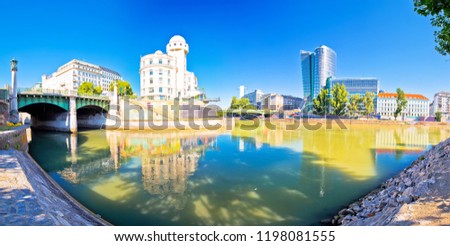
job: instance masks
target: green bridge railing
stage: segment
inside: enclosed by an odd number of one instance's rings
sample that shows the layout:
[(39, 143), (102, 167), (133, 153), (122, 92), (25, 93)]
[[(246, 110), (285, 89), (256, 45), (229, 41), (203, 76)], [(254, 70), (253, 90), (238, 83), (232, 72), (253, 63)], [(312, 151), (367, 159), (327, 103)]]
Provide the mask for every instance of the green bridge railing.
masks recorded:
[(79, 93), (75, 90), (61, 90), (53, 89), (33, 88), (18, 88), (18, 94), (31, 94), (50, 95), (71, 96), (75, 96), (89, 98), (101, 99), (105, 100), (109, 100), (109, 97), (104, 95), (97, 95), (91, 94)]

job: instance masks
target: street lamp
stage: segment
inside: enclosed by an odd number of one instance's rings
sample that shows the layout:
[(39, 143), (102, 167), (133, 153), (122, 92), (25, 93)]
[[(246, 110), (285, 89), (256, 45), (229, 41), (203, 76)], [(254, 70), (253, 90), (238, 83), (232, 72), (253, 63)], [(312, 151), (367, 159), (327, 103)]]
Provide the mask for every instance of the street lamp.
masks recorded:
[(11, 71), (15, 71), (19, 70), (17, 68), (18, 60), (17, 60), (14, 58), (10, 61), (11, 65)]
[(11, 81), (10, 102), (10, 110), (9, 121), (13, 123), (17, 123), (19, 120), (18, 106), (17, 97), (17, 66), (18, 62), (14, 57), (11, 61)]

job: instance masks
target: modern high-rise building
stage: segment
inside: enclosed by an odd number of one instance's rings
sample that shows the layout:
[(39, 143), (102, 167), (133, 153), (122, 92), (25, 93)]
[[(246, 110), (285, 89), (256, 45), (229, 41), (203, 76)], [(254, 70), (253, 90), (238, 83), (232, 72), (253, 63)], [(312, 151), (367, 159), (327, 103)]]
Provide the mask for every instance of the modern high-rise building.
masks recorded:
[(261, 107), (261, 101), (262, 97), (264, 94), (261, 90), (257, 89), (255, 91), (248, 93), (243, 96), (243, 98), (245, 98), (249, 99), (249, 103), (254, 106), (258, 109), (262, 108)]
[(349, 96), (358, 94), (362, 96), (366, 94), (366, 92), (370, 92), (374, 94), (375, 94), (376, 97), (378, 93), (380, 88), (379, 81), (377, 78), (362, 77), (358, 78), (354, 77), (356, 78), (332, 78), (331, 81), (331, 88), (336, 84), (341, 84), (345, 86), (345, 89), (349, 92)]
[(99, 86), (103, 89), (103, 94), (107, 94), (110, 88), (110, 83), (118, 80), (122, 80), (121, 75), (117, 72), (113, 70), (97, 65), (82, 61), (74, 59), (58, 68), (57, 71), (48, 76), (49, 75), (42, 75), (42, 89), (61, 90), (77, 90), (80, 84), (84, 82), (92, 82), (94, 86)]
[(143, 56), (140, 60), (140, 82), (141, 96), (153, 100), (172, 100), (176, 98), (191, 98), (199, 95), (201, 92), (197, 90), (198, 85), (197, 78), (192, 72), (187, 71), (187, 62), (186, 57), (189, 52), (189, 47), (184, 38), (178, 35), (174, 35), (170, 40), (166, 47), (166, 54), (159, 50), (154, 53)]
[(333, 50), (326, 46), (323, 45), (315, 49), (315, 70), (314, 83), (316, 84), (314, 93), (316, 97), (320, 93), (320, 88), (326, 86), (326, 82), (329, 77), (336, 77), (336, 69), (337, 55)]
[(450, 118), (450, 92), (439, 92), (434, 95), (434, 97), (433, 101), (430, 107), (430, 115), (435, 116), (436, 111), (437, 112), (441, 112), (444, 118)]
[(314, 92), (314, 85), (315, 53), (313, 52), (305, 51), (301, 50), (300, 52), (301, 56), (301, 64), (302, 76), (304, 99), (307, 104), (311, 104), (313, 96)]
[[(364, 96), (368, 92), (374, 93), (374, 108), (375, 112), (377, 111), (378, 99), (378, 94), (380, 90), (379, 80), (377, 78), (363, 77), (356, 77), (354, 78), (332, 78), (330, 81), (330, 90), (336, 84), (344, 85), (349, 94), (348, 97), (353, 95), (357, 95)], [(365, 108), (362, 102), (360, 107)]]
[(283, 99), (283, 110), (297, 110), (302, 108), (303, 104), (303, 99), (298, 97), (296, 97), (289, 95), (282, 95)]
[(336, 68), (337, 56), (335, 52), (330, 48), (324, 45), (316, 48), (314, 52), (300, 50), (301, 58), (302, 74), (304, 97), (307, 106), (310, 106), (313, 98), (317, 97), (320, 91), (326, 84), (327, 78), (331, 77), (335, 77), (336, 73)]

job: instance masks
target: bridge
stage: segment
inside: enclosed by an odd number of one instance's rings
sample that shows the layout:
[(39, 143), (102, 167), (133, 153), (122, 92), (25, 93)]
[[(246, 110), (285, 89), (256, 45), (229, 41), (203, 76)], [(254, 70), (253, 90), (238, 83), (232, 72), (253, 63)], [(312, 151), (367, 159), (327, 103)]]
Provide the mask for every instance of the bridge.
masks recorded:
[(61, 90), (47, 90), (39, 88), (19, 88), (17, 92), (17, 97), (18, 111), (30, 114), (31, 118), (31, 123), (34, 128), (39, 128), (53, 130), (72, 132), (77, 132), (78, 127), (99, 128), (105, 124), (106, 118), (106, 114), (110, 107), (110, 99), (106, 96), (88, 95), (80, 94), (75, 91)]

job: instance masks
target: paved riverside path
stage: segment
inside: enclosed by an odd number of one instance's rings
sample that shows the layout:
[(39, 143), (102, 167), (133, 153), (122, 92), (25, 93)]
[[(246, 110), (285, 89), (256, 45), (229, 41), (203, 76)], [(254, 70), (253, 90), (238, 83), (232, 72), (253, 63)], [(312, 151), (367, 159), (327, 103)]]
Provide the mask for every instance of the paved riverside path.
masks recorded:
[(109, 225), (108, 223), (100, 219), (88, 211), (72, 198), (63, 191), (28, 155), (22, 152), (14, 150), (0, 150), (0, 225), (69, 225)]

